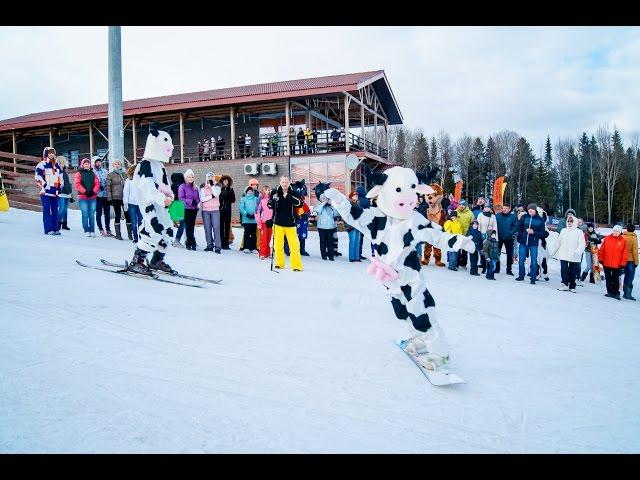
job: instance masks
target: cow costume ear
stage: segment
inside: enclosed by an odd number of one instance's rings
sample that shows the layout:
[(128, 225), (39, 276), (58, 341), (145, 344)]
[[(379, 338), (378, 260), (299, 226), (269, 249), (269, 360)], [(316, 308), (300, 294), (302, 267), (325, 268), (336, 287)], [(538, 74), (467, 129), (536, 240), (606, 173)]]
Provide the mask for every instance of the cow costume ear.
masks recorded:
[(378, 196), (382, 188), (382, 186), (389, 176), (385, 174), (380, 172), (375, 173), (366, 165), (364, 165), (365, 174), (366, 176), (367, 182), (370, 188), (366, 195), (367, 198), (372, 198)]

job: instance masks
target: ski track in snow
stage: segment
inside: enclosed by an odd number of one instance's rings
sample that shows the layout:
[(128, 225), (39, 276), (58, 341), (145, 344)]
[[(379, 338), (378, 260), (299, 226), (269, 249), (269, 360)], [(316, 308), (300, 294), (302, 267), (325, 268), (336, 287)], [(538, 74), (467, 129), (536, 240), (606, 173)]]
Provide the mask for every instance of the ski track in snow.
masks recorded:
[[(397, 320), (382, 287), (366, 275), (366, 265), (347, 262), (348, 236), (340, 233), (341, 256), (334, 263), (320, 260), (317, 234), (310, 231), (303, 273), (270, 273), (269, 262), (234, 250), (219, 255), (169, 248), (167, 261), (182, 273), (222, 279), (224, 284), (195, 289), (117, 276), (76, 266), (75, 259), (97, 266), (101, 257), (118, 263), (131, 257), (134, 245), (109, 238), (85, 238), (81, 232), (79, 211), (68, 211), (72, 231), (55, 238), (43, 236), (41, 214), (13, 209), (0, 219), (0, 452), (326, 452), (330, 453), (435, 452), (640, 452), (639, 388), (640, 360), (634, 355), (640, 335), (640, 304), (604, 298), (604, 284), (578, 287), (578, 295), (559, 291), (559, 261), (550, 261), (550, 281), (533, 286), (498, 273), (496, 283), (431, 265), (426, 268), (437, 311), (451, 347), (452, 368), (469, 383), (445, 388), (432, 387), (393, 342), (407, 331), (405, 323)], [(200, 249), (205, 243), (201, 226), (195, 232)], [(242, 231), (236, 228), (234, 248), (238, 246)]]

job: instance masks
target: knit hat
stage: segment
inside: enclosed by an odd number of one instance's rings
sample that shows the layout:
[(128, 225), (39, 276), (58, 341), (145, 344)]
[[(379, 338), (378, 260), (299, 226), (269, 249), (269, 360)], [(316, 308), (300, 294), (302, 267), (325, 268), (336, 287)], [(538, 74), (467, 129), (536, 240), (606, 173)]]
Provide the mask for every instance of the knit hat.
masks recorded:
[(633, 223), (629, 223), (626, 227), (627, 232), (632, 233), (635, 231), (635, 225), (634, 227)]
[(189, 175), (194, 175), (195, 177), (193, 170), (189, 168), (190, 169), (188, 169), (184, 172), (184, 176), (185, 178)]
[(467, 203), (465, 199), (461, 199), (458, 203), (458, 206), (466, 206), (467, 204)]
[(527, 210), (532, 209), (537, 210), (538, 207), (537, 204), (533, 203), (531, 203), (527, 206)]
[(575, 210), (570, 208), (565, 213), (565, 219), (567, 218), (569, 214), (571, 214), (575, 217), (576, 217), (576, 213)]
[(91, 160), (90, 159), (85, 157), (81, 160), (80, 164), (81, 168), (83, 164), (87, 162), (90, 164), (91, 164)]
[(251, 186), (247, 186), (244, 191), (245, 193), (245, 194), (250, 191), (253, 193), (254, 191), (252, 187)]
[(595, 229), (593, 222), (587, 222), (587, 228), (593, 228)]
[(616, 224), (613, 228), (613, 231), (618, 231), (616, 232), (622, 233), (622, 231), (623, 229), (621, 225)]

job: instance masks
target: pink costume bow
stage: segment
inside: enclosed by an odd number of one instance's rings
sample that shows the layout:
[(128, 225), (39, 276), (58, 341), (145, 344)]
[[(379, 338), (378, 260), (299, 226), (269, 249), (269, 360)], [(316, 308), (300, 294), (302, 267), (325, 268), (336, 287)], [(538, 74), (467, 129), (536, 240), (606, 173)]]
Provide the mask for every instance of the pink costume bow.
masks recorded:
[(380, 261), (377, 258), (373, 257), (371, 259), (371, 263), (367, 270), (367, 273), (378, 280), (383, 283), (390, 281), (396, 280), (399, 276), (398, 272), (390, 266)]

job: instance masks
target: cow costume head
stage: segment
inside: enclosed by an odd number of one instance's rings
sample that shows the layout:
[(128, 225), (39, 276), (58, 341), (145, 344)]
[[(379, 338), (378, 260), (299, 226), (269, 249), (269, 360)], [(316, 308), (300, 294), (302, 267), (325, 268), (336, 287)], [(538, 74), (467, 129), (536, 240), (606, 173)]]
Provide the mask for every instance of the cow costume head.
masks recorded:
[(416, 174), (412, 169), (396, 166), (381, 173), (374, 173), (367, 168), (367, 176), (371, 187), (366, 196), (368, 198), (377, 198), (377, 208), (388, 216), (405, 220), (410, 218), (417, 203), (417, 194), (429, 195), (435, 192), (426, 181), (426, 176), (422, 174)]
[(295, 182), (294, 181), (291, 185), (293, 192), (299, 196), (305, 196), (305, 198), (308, 194), (307, 185), (306, 187), (305, 179), (302, 179), (302, 180)]
[(158, 130), (154, 127), (151, 127), (146, 143), (143, 159), (154, 160), (166, 163), (170, 161), (174, 148), (173, 142), (170, 133), (164, 131)]

